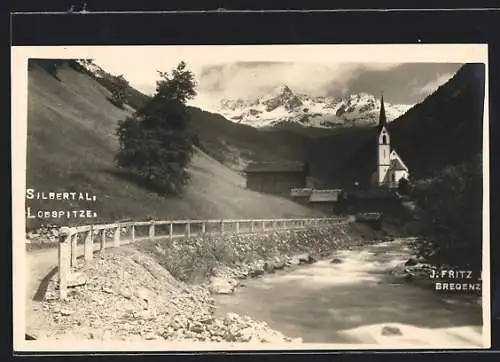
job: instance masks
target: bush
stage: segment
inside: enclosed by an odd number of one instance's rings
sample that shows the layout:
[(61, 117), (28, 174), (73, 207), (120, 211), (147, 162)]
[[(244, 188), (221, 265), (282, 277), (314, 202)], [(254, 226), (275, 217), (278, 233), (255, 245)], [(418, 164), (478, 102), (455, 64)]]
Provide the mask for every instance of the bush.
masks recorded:
[(438, 173), (429, 180), (421, 181), (416, 184), (412, 196), (422, 213), (423, 220), (422, 235), (418, 248), (419, 253), (437, 265), (447, 265), (471, 269), (475, 271), (481, 271), (482, 255), (482, 174), (481, 159), (477, 157), (460, 165), (449, 167)]
[(398, 187), (398, 191), (400, 194), (405, 196), (410, 194), (412, 191), (412, 186), (407, 178), (402, 178), (399, 180)]

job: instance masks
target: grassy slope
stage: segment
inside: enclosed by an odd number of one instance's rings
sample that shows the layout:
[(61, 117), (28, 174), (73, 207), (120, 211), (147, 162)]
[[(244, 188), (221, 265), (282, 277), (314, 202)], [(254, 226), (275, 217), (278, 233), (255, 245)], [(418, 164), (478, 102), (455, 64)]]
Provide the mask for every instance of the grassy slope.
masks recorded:
[[(62, 201), (28, 201), (28, 206), (50, 209), (68, 209), (90, 207), (98, 211), (100, 221), (126, 218), (142, 218), (146, 217), (167, 218), (272, 217), (310, 215), (310, 210), (288, 200), (252, 192), (244, 189), (244, 179), (203, 152), (198, 152), (194, 158), (190, 169), (193, 179), (183, 198), (163, 199), (117, 173), (113, 163), (113, 157), (118, 145), (114, 133), (117, 121), (127, 116), (131, 112), (117, 109), (105, 98), (110, 95), (107, 90), (86, 75), (64, 66), (58, 72), (59, 81), (40, 68), (35, 67), (29, 71), (28, 113), (27, 186), (42, 191), (67, 191), (88, 192), (97, 196), (97, 203), (88, 205), (83, 203)], [(30, 221), (28, 227), (37, 225)]]

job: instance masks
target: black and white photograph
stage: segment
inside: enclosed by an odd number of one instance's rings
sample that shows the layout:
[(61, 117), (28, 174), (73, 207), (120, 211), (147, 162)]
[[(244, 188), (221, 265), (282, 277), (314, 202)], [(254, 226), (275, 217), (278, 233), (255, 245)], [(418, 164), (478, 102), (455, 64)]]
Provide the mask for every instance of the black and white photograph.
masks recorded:
[(357, 45), (69, 46), (12, 47), (12, 109), (14, 342), (17, 350), (36, 351), (254, 350), (462, 349), (490, 348), (488, 79), (487, 46), (479, 44)]

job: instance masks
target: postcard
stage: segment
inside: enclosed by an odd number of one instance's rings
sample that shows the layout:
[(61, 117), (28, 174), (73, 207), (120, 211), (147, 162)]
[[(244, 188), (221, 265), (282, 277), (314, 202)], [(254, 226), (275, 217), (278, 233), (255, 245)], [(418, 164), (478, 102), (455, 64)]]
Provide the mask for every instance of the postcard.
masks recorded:
[(102, 46), (12, 47), (12, 136), (14, 351), (154, 351), (451, 349), (490, 348), (488, 73), (487, 44), (418, 44), (324, 45)]

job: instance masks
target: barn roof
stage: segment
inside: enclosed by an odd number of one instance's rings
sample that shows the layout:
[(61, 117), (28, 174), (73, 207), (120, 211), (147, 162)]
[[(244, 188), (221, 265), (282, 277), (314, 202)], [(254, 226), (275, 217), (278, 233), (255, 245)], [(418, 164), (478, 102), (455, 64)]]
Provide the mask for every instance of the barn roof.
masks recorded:
[(291, 198), (292, 197), (305, 197), (309, 198), (313, 190), (310, 188), (292, 188), (290, 191)]
[(341, 189), (325, 189), (323, 190), (312, 190), (312, 192), (309, 199), (309, 202), (326, 202), (337, 201), (342, 191)]
[(304, 172), (307, 168), (307, 164), (300, 162), (261, 162), (259, 163), (253, 163), (248, 165), (245, 170), (246, 173), (261, 173), (270, 172), (268, 173), (277, 172)]

